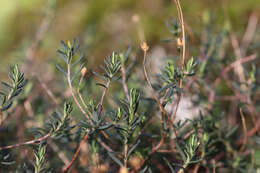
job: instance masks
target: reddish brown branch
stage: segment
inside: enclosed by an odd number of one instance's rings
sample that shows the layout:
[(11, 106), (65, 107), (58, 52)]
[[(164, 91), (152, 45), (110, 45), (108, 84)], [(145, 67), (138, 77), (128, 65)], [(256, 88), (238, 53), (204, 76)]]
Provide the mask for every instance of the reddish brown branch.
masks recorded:
[[(232, 63), (224, 69), (219, 77), (215, 80), (213, 84), (213, 88), (210, 92), (208, 102), (209, 100), (210, 106), (209, 104), (209, 108), (212, 108), (212, 105), (215, 99), (215, 89), (220, 82), (222, 78), (225, 78), (226, 74), (237, 66), (237, 65), (249, 62), (255, 60), (257, 56), (254, 54), (249, 56), (248, 56), (244, 58), (241, 58)], [(238, 93), (240, 97), (242, 95)]]
[[(260, 119), (259, 117), (255, 125), (251, 130), (247, 132), (247, 138), (252, 137), (252, 136), (260, 131)], [(244, 138), (245, 137), (241, 138), (242, 139), (238, 140), (237, 144), (239, 145), (243, 144)]]
[(10, 149), (26, 145), (34, 144), (39, 143), (45, 140), (49, 137), (50, 137), (50, 133), (49, 133), (44, 136), (40, 138), (33, 140), (27, 142), (21, 143), (16, 144), (2, 147), (0, 147), (0, 151), (3, 150)]
[(88, 138), (89, 136), (89, 134), (91, 132), (87, 132), (87, 133), (84, 137), (76, 151), (71, 162), (69, 163), (63, 171), (63, 173), (67, 173), (72, 166), (73, 164), (76, 160), (80, 152), (81, 148)]
[(240, 149), (240, 153), (241, 152), (245, 149), (248, 138), (247, 133), (247, 129), (245, 119), (244, 114), (241, 108), (240, 107), (240, 112), (242, 123), (244, 135), (244, 138), (242, 143), (243, 143)]
[(124, 91), (125, 94), (128, 100), (129, 102), (130, 100), (129, 91), (127, 86), (126, 79), (126, 72), (124, 63), (123, 61), (121, 65), (122, 79), (122, 84)]
[(105, 90), (104, 88), (99, 104), (100, 106), (100, 111), (98, 116), (100, 116), (103, 110), (103, 105), (104, 99), (109, 87), (111, 81), (109, 80), (108, 80), (105, 86)]

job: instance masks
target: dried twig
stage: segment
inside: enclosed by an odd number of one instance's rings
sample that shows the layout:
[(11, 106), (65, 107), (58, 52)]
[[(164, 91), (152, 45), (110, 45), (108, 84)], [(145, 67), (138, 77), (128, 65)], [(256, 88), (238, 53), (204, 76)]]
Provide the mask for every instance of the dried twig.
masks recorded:
[(78, 86), (77, 91), (78, 97), (79, 95), (80, 100), (83, 105), (85, 109), (92, 118), (93, 116), (93, 115), (89, 109), (83, 98), (81, 93), (80, 92), (80, 87), (83, 81), (85, 74), (86, 76), (87, 69), (84, 67), (81, 71), (81, 76)]
[(253, 39), (257, 28), (258, 22), (258, 17), (256, 13), (252, 13), (249, 18), (249, 19), (248, 23), (247, 28), (244, 35), (242, 39), (240, 49), (241, 47), (241, 52), (242, 56), (245, 56), (248, 48)]
[[(181, 6), (179, 0), (174, 0), (175, 5), (176, 4), (178, 15), (179, 21), (181, 25), (182, 37), (181, 43), (182, 47), (182, 62), (181, 66), (183, 73), (185, 69), (184, 69), (186, 54), (186, 42), (185, 29), (183, 15)], [(173, 118), (173, 122), (176, 118), (178, 109), (182, 94), (180, 93), (178, 93), (177, 104), (176, 102), (176, 107), (172, 120)], [(179, 87), (182, 88), (183, 88), (183, 81), (184, 80), (180, 79)]]
[(40, 78), (35, 75), (36, 79), (40, 82), (39, 83), (44, 90), (45, 90), (47, 94), (51, 99), (56, 106), (60, 105), (59, 104), (59, 102), (53, 93), (46, 84), (46, 83), (43, 82)]
[(50, 137), (50, 133), (49, 133), (44, 136), (40, 138), (33, 140), (22, 143), (20, 143), (12, 145), (1, 147), (0, 146), (0, 151), (3, 150), (10, 149), (26, 145), (28, 145), (40, 143)]
[(77, 149), (74, 155), (72, 160), (66, 167), (63, 171), (63, 173), (67, 173), (72, 166), (75, 161), (77, 158), (80, 152), (81, 148), (86, 141), (88, 139), (89, 135), (90, 132), (87, 132), (80, 144)]
[(89, 118), (89, 116), (86, 112), (82, 107), (75, 95), (74, 90), (72, 86), (71, 79), (71, 72), (70, 65), (68, 62), (67, 69), (67, 79), (69, 86), (70, 92), (76, 104), (80, 110), (86, 117), (88, 120)]
[(110, 82), (112, 81), (108, 80), (105, 86), (105, 90), (104, 88), (99, 104), (100, 105), (100, 109), (99, 116), (100, 116), (103, 110), (103, 104), (105, 96), (109, 88)]
[(59, 148), (54, 142), (50, 141), (48, 142), (50, 143), (48, 143), (54, 152), (57, 153), (58, 156), (65, 165), (67, 165), (71, 162), (69, 160), (64, 153), (64, 152), (59, 149)]
[(240, 153), (241, 152), (245, 149), (248, 137), (247, 136), (247, 128), (245, 120), (244, 114), (241, 108), (240, 109), (240, 114), (242, 122), (243, 128), (244, 138), (243, 143), (240, 149)]
[(129, 102), (130, 100), (130, 99), (128, 87), (126, 81), (126, 74), (125, 65), (123, 61), (121, 64), (122, 79), (122, 84), (124, 92), (128, 100)]
[[(249, 62), (255, 60), (257, 56), (255, 55), (257, 54), (254, 54), (243, 58), (241, 58), (232, 63), (224, 69), (218, 78), (214, 81), (213, 85), (213, 89), (211, 89), (208, 100), (210, 104), (209, 107), (211, 110), (212, 106), (212, 105), (215, 99), (215, 89), (220, 82), (221, 80), (221, 78), (225, 77), (227, 73), (233, 69), (239, 64), (241, 64)], [(244, 97), (242, 94), (242, 99)], [(241, 97), (241, 94), (237, 93), (240, 95)]]

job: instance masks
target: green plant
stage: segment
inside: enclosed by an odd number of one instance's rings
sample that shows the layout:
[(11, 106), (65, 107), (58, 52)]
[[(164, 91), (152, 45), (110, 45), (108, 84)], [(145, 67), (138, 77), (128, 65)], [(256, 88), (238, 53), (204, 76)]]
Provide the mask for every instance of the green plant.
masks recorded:
[[(259, 110), (259, 99), (255, 95), (259, 94), (259, 83), (257, 76), (259, 72), (254, 65), (249, 73), (244, 73), (245, 81), (230, 81), (227, 73), (241, 64), (256, 59), (256, 54), (236, 60), (226, 67), (229, 62), (214, 64), (222, 61), (219, 52), (223, 45), (220, 40), (225, 39), (229, 32), (225, 29), (212, 40), (211, 36), (207, 39), (202, 48), (207, 57), (202, 60), (187, 57), (185, 25), (179, 0), (174, 0), (177, 6), (179, 22), (175, 22), (173, 26), (167, 25), (176, 40), (180, 54), (175, 56), (180, 59), (180, 63), (170, 60), (157, 76), (156, 80), (150, 80), (154, 75), (148, 72), (147, 62), (149, 49), (146, 41), (141, 44), (141, 50), (143, 54), (143, 62), (142, 66), (143, 76), (138, 74), (139, 66), (133, 67), (134, 62), (130, 57), (131, 53), (129, 48), (127, 52), (113, 52), (105, 61), (99, 72), (92, 72), (96, 76), (91, 79), (87, 77), (88, 71), (84, 63), (84, 57), (80, 52), (80, 43), (76, 39), (71, 42), (60, 41), (62, 48), (57, 51), (63, 61), (55, 66), (64, 75), (67, 85), (69, 96), (62, 95), (60, 99), (64, 103), (62, 111), (56, 110), (41, 127), (33, 129), (34, 139), (27, 142), (18, 143), (13, 145), (3, 145), (0, 149), (0, 165), (13, 165), (12, 149), (26, 145), (36, 145), (33, 162), (26, 161), (16, 169), (16, 172), (45, 172), (49, 170), (56, 172), (68, 172), (73, 169), (86, 172), (171, 172), (180, 173), (192, 170), (196, 172), (225, 172), (232, 171), (239, 172), (258, 172), (259, 161), (255, 158), (259, 155), (259, 148), (250, 149), (254, 144), (259, 143), (258, 131), (260, 123), (257, 111)], [(183, 121), (177, 121), (177, 115), (182, 99), (188, 90), (184, 87), (190, 82), (199, 85), (199, 90), (195, 90), (198, 97), (198, 104), (205, 104), (206, 108), (196, 117)], [(17, 65), (11, 69), (10, 77), (12, 84), (2, 83), (8, 90), (0, 93), (2, 98), (0, 113), (12, 112), (11, 107), (15, 97), (19, 95), (25, 86), (24, 76)], [(217, 100), (216, 95), (221, 95), (227, 91), (235, 95), (233, 99), (237, 101), (240, 109), (241, 124), (232, 125), (226, 121), (227, 109)], [(248, 131), (244, 113), (244, 109), (248, 110), (247, 114), (255, 121), (252, 129)], [(48, 156), (48, 147), (59, 152), (50, 152), (55, 158)], [(23, 99), (18, 99), (18, 106), (25, 103)], [(53, 100), (53, 94), (48, 89), (47, 92)], [(217, 88), (220, 82), (224, 83), (222, 88)], [(87, 164), (78, 157), (88, 159)], [(206, 74), (206, 72), (214, 73), (213, 77)], [(167, 105), (171, 107), (170, 111), (166, 109)], [(224, 69), (219, 76), (219, 69)], [(255, 138), (249, 142), (251, 136)], [(239, 127), (243, 129), (241, 134)], [(92, 83), (96, 84), (91, 88)]]
[(10, 68), (9, 78), (10, 78), (11, 83), (9, 84), (5, 82), (2, 81), (1, 84), (5, 87), (5, 91), (4, 92), (0, 92), (1, 98), (1, 105), (0, 110), (1, 112), (5, 111), (9, 109), (13, 103), (13, 99), (20, 94), (23, 89), (24, 85), (26, 84), (26, 80), (24, 80), (24, 74), (20, 72), (18, 65), (14, 65), (16, 66)]

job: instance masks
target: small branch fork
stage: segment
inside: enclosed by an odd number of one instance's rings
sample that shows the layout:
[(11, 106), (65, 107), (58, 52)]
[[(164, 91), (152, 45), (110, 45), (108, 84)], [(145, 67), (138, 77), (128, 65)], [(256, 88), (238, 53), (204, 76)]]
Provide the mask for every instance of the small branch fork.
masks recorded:
[[(178, 109), (179, 103), (181, 99), (181, 93), (179, 93), (177, 103), (176, 109), (172, 120), (166, 111), (165, 111), (164, 107), (161, 102), (158, 97), (152, 86), (152, 84), (147, 73), (146, 65), (146, 60), (147, 52), (149, 48), (145, 41), (143, 42), (141, 46), (142, 49), (144, 53), (143, 66), (144, 75), (147, 82), (149, 86), (152, 90), (154, 99), (155, 99), (160, 108), (161, 112), (161, 129), (162, 127), (161, 134), (161, 139), (157, 145), (152, 148), (152, 151), (146, 159), (144, 159), (137, 170), (133, 170), (132, 172), (134, 172), (139, 171), (146, 162), (155, 152), (159, 150), (162, 145), (163, 145), (165, 136), (163, 126), (164, 128), (164, 116), (166, 115), (174, 131), (175, 135), (177, 135), (177, 132), (175, 131), (173, 123)], [(184, 21), (181, 6), (179, 0), (174, 0), (175, 5), (176, 3), (178, 14), (179, 22), (181, 23), (182, 33), (182, 70), (184, 71), (185, 60), (186, 52), (185, 30), (184, 25)], [(183, 82), (181, 79), (179, 85), (181, 89), (183, 86)], [(164, 100), (166, 97), (163, 98), (163, 99)]]
[(69, 86), (70, 92), (76, 104), (80, 110), (86, 117), (88, 120), (89, 118), (89, 116), (86, 112), (82, 107), (78, 100), (79, 99), (77, 99), (72, 86), (71, 79), (71, 70), (70, 65), (68, 62), (67, 69), (67, 78)]
[(103, 105), (104, 99), (109, 87), (111, 80), (108, 80), (105, 86), (105, 89), (103, 91), (100, 102), (99, 103), (100, 107), (99, 116), (100, 116), (103, 110)]
[[(89, 116), (92, 115), (90, 111), (88, 110), (87, 106), (84, 101), (82, 96), (80, 93), (79, 88), (78, 86), (77, 92), (84, 107), (87, 111), (88, 112), (85, 111), (79, 102), (74, 92), (74, 90), (71, 81), (71, 73), (70, 64), (68, 64), (67, 67), (67, 78), (69, 86), (70, 91), (73, 98), (76, 104), (80, 110), (86, 117), (87, 119), (91, 119), (90, 118)], [(87, 132), (77, 149), (70, 163), (64, 168), (63, 173), (67, 173), (72, 166), (73, 164), (76, 160), (80, 152), (82, 145), (85, 143), (89, 136), (90, 132), (91, 131)], [(100, 105), (100, 109), (99, 116), (101, 115), (103, 108), (103, 104), (105, 96), (108, 90), (110, 84), (110, 80), (106, 83), (106, 87), (103, 92), (101, 98), (99, 105)], [(82, 74), (81, 77), (79, 84), (80, 85), (86, 72), (86, 69), (83, 68)], [(108, 137), (106, 133), (102, 130), (101, 132), (106, 138)], [(89, 113), (90, 115), (87, 114), (87, 112)], [(104, 146), (103, 142), (102, 145), (103, 146)], [(91, 123), (93, 122), (91, 121), (90, 121)]]

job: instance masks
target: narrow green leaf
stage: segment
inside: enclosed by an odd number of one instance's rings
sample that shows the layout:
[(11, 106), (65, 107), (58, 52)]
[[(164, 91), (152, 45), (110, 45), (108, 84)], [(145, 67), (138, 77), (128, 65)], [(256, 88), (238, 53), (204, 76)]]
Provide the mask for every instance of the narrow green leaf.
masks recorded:
[(236, 132), (239, 127), (238, 125), (234, 125), (236, 126), (232, 127), (232, 129), (228, 131), (226, 135), (225, 134), (225, 138), (229, 138), (230, 136)]
[(148, 165), (147, 165), (139, 172), (141, 173), (145, 173), (147, 171), (148, 167)]
[(102, 79), (104, 80), (108, 79), (102, 75), (101, 74), (97, 72), (93, 72), (93, 74), (97, 76), (97, 77)]
[(67, 76), (67, 74), (60, 65), (56, 64), (56, 66), (58, 69), (59, 70), (63, 73), (66, 78)]
[(57, 51), (60, 56), (64, 61), (65, 62), (67, 63), (67, 59), (66, 55), (63, 51), (59, 50), (57, 50)]
[(179, 154), (180, 154), (183, 161), (186, 161), (186, 157), (183, 151), (179, 145), (180, 144), (176, 143), (176, 147), (179, 152)]
[(84, 64), (81, 64), (80, 68), (75, 72), (71, 79), (72, 82), (75, 78), (80, 72), (83, 68), (84, 66)]
[(101, 83), (96, 83), (96, 85), (98, 85), (102, 87), (107, 88), (106, 85), (105, 85)]
[(140, 143), (142, 141), (138, 140), (134, 146), (129, 150), (127, 154), (127, 158), (129, 158), (129, 157), (132, 153), (137, 147)]
[(2, 81), (1, 84), (8, 89), (12, 89), (14, 88), (7, 83)]
[(163, 159), (164, 160), (165, 160), (172, 173), (175, 173), (174, 169), (168, 160), (168, 158), (167, 160), (164, 156)]
[(79, 62), (83, 61), (84, 57), (84, 55), (82, 55), (70, 66), (73, 67), (79, 63)]
[(99, 127), (98, 129), (101, 130), (105, 130), (111, 127), (113, 124), (110, 123)]
[(120, 167), (123, 167), (124, 166), (122, 162), (117, 158), (116, 159), (115, 155), (109, 152), (108, 153), (108, 154), (112, 160), (116, 162)]

